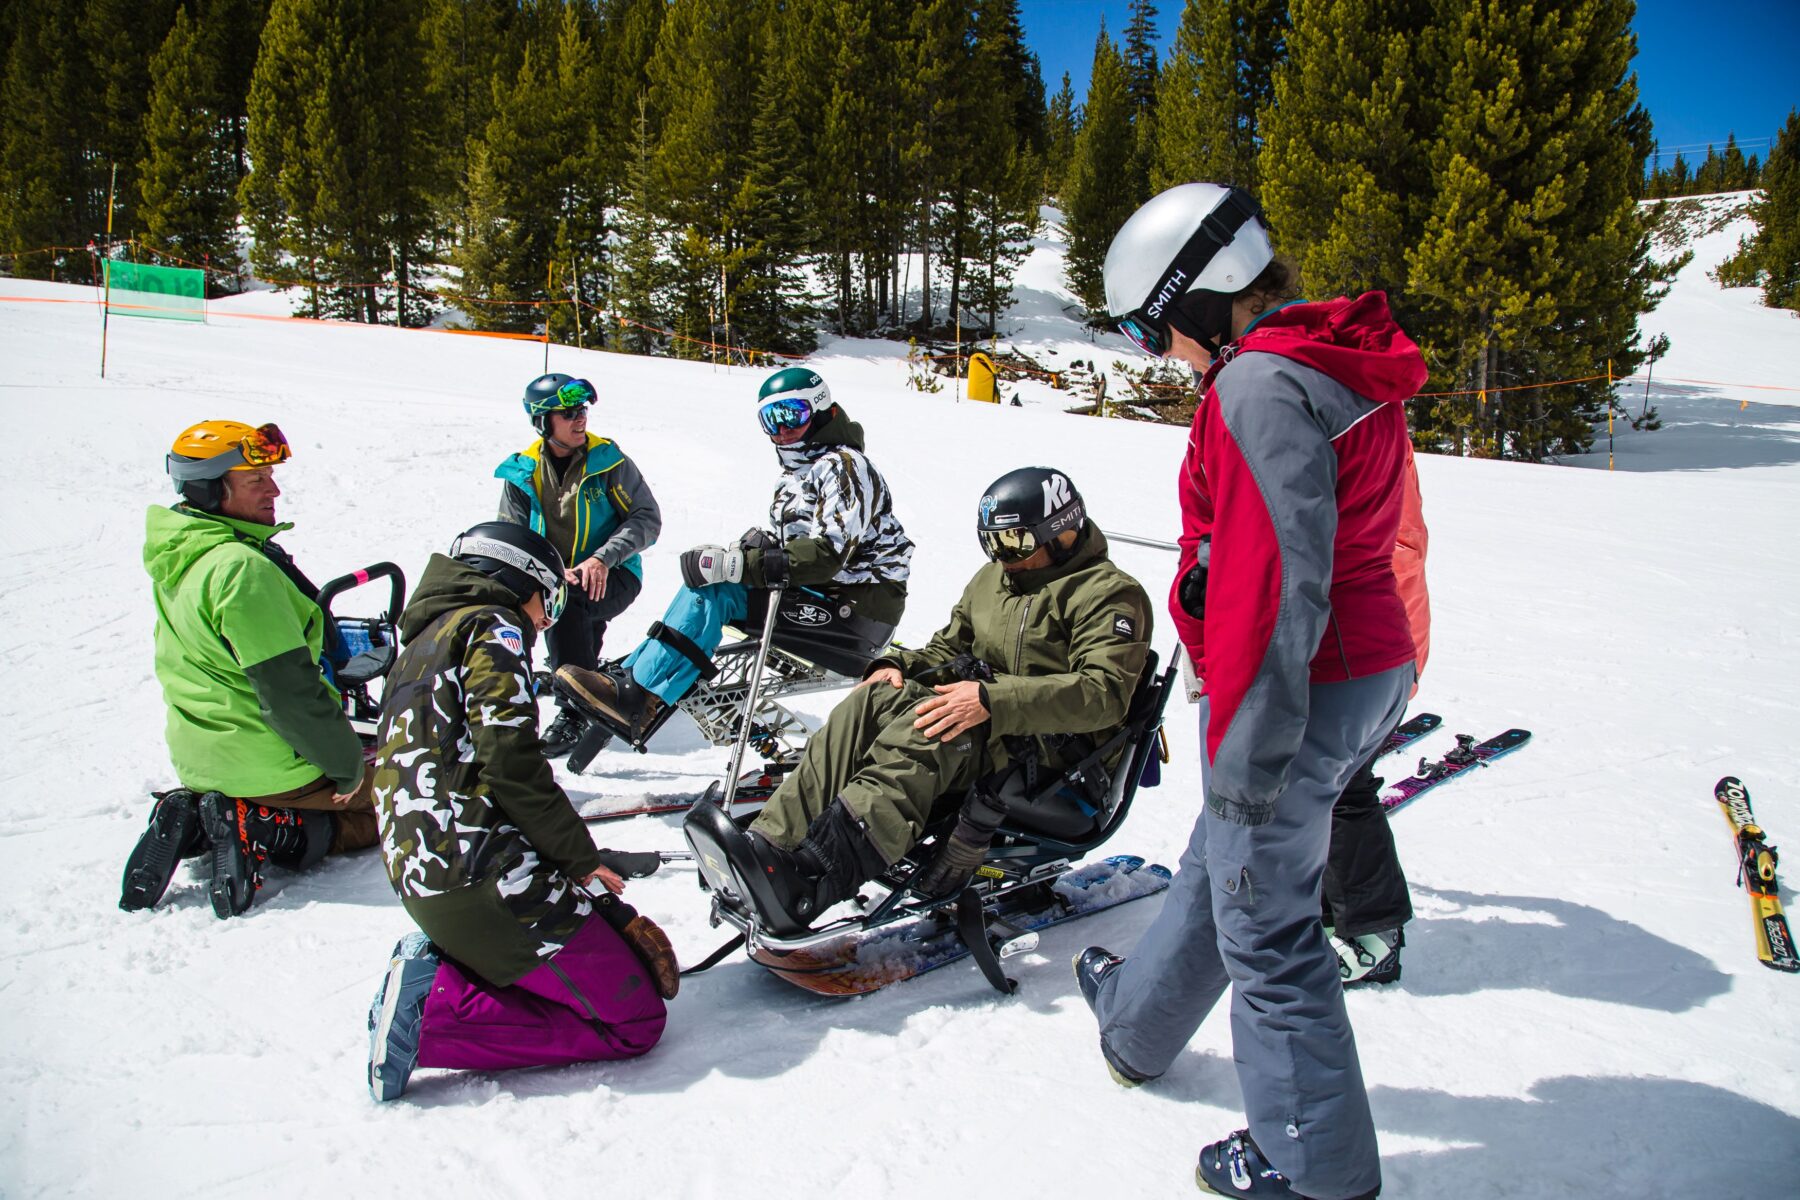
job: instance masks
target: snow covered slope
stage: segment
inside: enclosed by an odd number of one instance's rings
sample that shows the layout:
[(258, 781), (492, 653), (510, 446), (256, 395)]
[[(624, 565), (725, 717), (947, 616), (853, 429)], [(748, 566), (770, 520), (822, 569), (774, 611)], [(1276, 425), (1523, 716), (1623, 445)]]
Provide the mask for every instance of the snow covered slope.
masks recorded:
[[(207, 326), (114, 321), (107, 380), (96, 378), (98, 318), (82, 289), (0, 280), (0, 319), (0, 617), (5, 629), (0, 819), (0, 1035), (0, 1191), (9, 1195), (340, 1194), (919, 1195), (998, 1190), (1030, 1197), (1188, 1194), (1195, 1150), (1241, 1121), (1223, 1008), (1162, 1082), (1128, 1093), (1107, 1079), (1067, 958), (1090, 941), (1128, 951), (1156, 899), (1046, 934), (1039, 952), (1010, 962), (1021, 992), (999, 999), (966, 964), (858, 1001), (821, 1002), (735, 958), (684, 985), (663, 1044), (640, 1062), (482, 1076), (420, 1072), (406, 1100), (378, 1110), (363, 1090), (364, 1013), (391, 945), (409, 926), (371, 853), (273, 880), (248, 916), (220, 923), (185, 871), (154, 913), (118, 912), (117, 880), (154, 788), (169, 784), (140, 550), (144, 507), (170, 500), (161, 457), (176, 430), (206, 416), (279, 421), (298, 449), (281, 474), (285, 542), (315, 579), (385, 558), (416, 576), (427, 554), (494, 509), (493, 465), (529, 439), (515, 396), (544, 363), (540, 346), (409, 331), (215, 317)], [(1800, 850), (1800, 436), (1782, 393), (1681, 392), (1679, 420), (1622, 448), (1620, 473), (1430, 458), (1420, 463), (1433, 538), (1434, 656), (1416, 706), (1446, 716), (1432, 754), (1456, 731), (1536, 730), (1530, 748), (1395, 817), (1416, 906), (1401, 985), (1349, 998), (1384, 1146), (1389, 1197), (1791, 1195), (1800, 1158), (1800, 980), (1761, 968), (1712, 783), (1727, 772), (1744, 777), (1772, 839)], [(814, 360), (867, 437), (919, 549), (903, 640), (928, 637), (979, 560), (970, 520), (984, 484), (1033, 461), (1064, 466), (1108, 529), (1169, 538), (1183, 429), (971, 404), (908, 390), (893, 346), (837, 341)], [(604, 399), (592, 418), (646, 470), (669, 521), (646, 561), (646, 596), (614, 626), (618, 654), (674, 593), (678, 552), (761, 521), (777, 466), (751, 415), (758, 373), (551, 348), (550, 367), (592, 377)], [(1711, 285), (1695, 263), (1664, 310), (1677, 350), (1658, 373), (1795, 387), (1800, 325)], [(1173, 864), (1199, 806), (1193, 709), (1174, 708), (1163, 787), (1145, 793), (1114, 847)], [(720, 772), (725, 756), (673, 725), (652, 756), (609, 752), (568, 788), (575, 798), (678, 790)], [(675, 865), (629, 890), (692, 961), (720, 943), (690, 871)], [(1053, 325), (1056, 244), (1045, 242), (1028, 271), (1028, 337), (1086, 341)], [(622, 848), (679, 847), (675, 818), (643, 818), (596, 830)], [(1166, 554), (1122, 546), (1116, 555), (1160, 600), (1172, 571)], [(1759, 356), (1730, 340), (1755, 319)]]

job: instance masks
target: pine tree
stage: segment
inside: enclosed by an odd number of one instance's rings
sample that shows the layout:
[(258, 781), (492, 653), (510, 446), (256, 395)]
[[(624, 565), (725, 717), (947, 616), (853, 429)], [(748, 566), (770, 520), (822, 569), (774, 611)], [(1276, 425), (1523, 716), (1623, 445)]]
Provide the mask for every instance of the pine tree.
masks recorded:
[(1722, 283), (1761, 285), (1765, 303), (1772, 307), (1800, 309), (1800, 112), (1791, 111), (1761, 170), (1762, 194), (1750, 205), (1750, 214), (1757, 224), (1756, 233), (1742, 243), (1737, 254), (1720, 266), (1719, 275)]
[[(1629, 375), (1641, 357), (1636, 335), (1637, 316), (1653, 307), (1662, 272), (1648, 257), (1648, 233), (1632, 193), (1648, 150), (1631, 63), (1630, 0), (1573, 0), (1526, 9), (1498, 2), (1474, 5), (1432, 28), (1425, 44), (1424, 77), (1436, 81), (1443, 106), (1428, 148), (1432, 174), (1430, 200), (1418, 238), (1407, 254), (1406, 288), (1417, 317), (1409, 328), (1427, 352), (1437, 390), (1474, 389), (1605, 374)], [(1594, 424), (1614, 402), (1603, 379), (1507, 397), (1453, 397), (1437, 403), (1424, 423), (1460, 451), (1532, 458), (1587, 448)]]
[(1158, 118), (1157, 105), (1159, 66), (1156, 48), (1156, 0), (1129, 0), (1130, 17), (1125, 30), (1123, 52), (1131, 114), (1133, 152), (1130, 173), (1132, 186), (1147, 197), (1149, 189), (1148, 185), (1156, 152)]
[[(441, 193), (439, 140), (430, 122), (440, 110), (427, 94), (421, 4), (414, 0), (273, 0), (249, 97), (248, 155), (254, 168), (239, 187), (239, 200), (256, 241), (252, 259), (263, 274), (284, 277), (299, 271), (308, 283), (313, 313), (375, 322), (385, 310), (380, 287), (392, 276), (403, 294), (433, 222), (429, 198)], [(415, 291), (408, 298), (415, 316), (421, 299)]]
[(1043, 189), (1048, 197), (1060, 201), (1079, 130), (1078, 114), (1075, 107), (1069, 72), (1063, 72), (1061, 85), (1050, 101), (1046, 116), (1046, 151)]
[(517, 69), (511, 55), (514, 34), (520, 23), (512, 19), (517, 7), (509, 0), (427, 0), (423, 26), (431, 93), (444, 104), (441, 125), (445, 142), (447, 190), (438, 203), (462, 236), (467, 238), (475, 152), (494, 113), (495, 82), (512, 76)]
[[(676, 327), (699, 344), (712, 340), (713, 327), (724, 323), (725, 297), (731, 289), (725, 263), (739, 250), (739, 232), (731, 226), (731, 200), (743, 175), (751, 143), (751, 123), (754, 112), (753, 11), (734, 0), (685, 0), (668, 8), (648, 68), (651, 105), (661, 134), (653, 161), (657, 190), (669, 221), (684, 230), (675, 249)], [(711, 353), (702, 345), (683, 343), (677, 347), (682, 355)]]
[(1422, 228), (1432, 181), (1423, 143), (1435, 127), (1434, 81), (1423, 77), (1416, 44), (1419, 31), (1431, 25), (1432, 0), (1367, 0), (1361, 5), (1330, 0), (1293, 0), (1286, 58), (1273, 77), (1274, 105), (1261, 120), (1260, 198), (1280, 239), (1278, 247), (1299, 258), (1308, 291), (1323, 296), (1383, 289), (1397, 295), (1405, 290), (1405, 255)]
[(614, 344), (634, 353), (653, 353), (666, 347), (666, 338), (654, 331), (665, 327), (667, 319), (661, 297), (668, 283), (651, 168), (652, 144), (647, 96), (640, 96), (633, 128), (630, 155), (626, 168), (625, 183), (619, 199), (618, 235), (621, 241), (615, 270), (610, 277), (612, 287), (607, 308), (620, 320)]
[(201, 53), (211, 64), (222, 116), (228, 125), (232, 151), (234, 187), (247, 175), (246, 142), (248, 115), (248, 98), (270, 0), (196, 0), (194, 14), (203, 42)]
[[(735, 344), (787, 353), (805, 353), (817, 344), (800, 264), (808, 239), (802, 203), (796, 192), (804, 143), (796, 112), (794, 72), (765, 70), (758, 73), (751, 151), (742, 183), (732, 201), (729, 225), (737, 230), (737, 244), (723, 263), (729, 290), (725, 298), (726, 319)], [(771, 20), (761, 32), (766, 42), (760, 59), (767, 64), (788, 62), (796, 59), (779, 23)]]
[(166, 250), (191, 264), (201, 262), (221, 274), (208, 277), (226, 290), (237, 290), (233, 273), (237, 270), (235, 172), (231, 123), (218, 85), (216, 65), (205, 56), (206, 36), (182, 7), (178, 9), (171, 30), (149, 65), (152, 85), (145, 122), (146, 158), (138, 165), (139, 217), (145, 239), (155, 248)]
[(69, 133), (85, 126), (91, 95), (82, 47), (76, 32), (79, 0), (47, 0), (11, 8), (12, 34), (0, 78), (0, 174), (0, 248), (21, 254), (6, 260), (12, 273), (24, 277), (84, 281), (93, 279), (93, 260), (86, 252), (48, 251), (49, 247), (81, 247), (105, 230), (106, 179), (95, 180), (86, 146)]
[(177, 0), (87, 0), (78, 23), (82, 45), (86, 52), (93, 105), (77, 128), (91, 166), (92, 186), (100, 190), (110, 186), (110, 164), (118, 164), (115, 229), (127, 233), (140, 228), (135, 209), (139, 192), (135, 171), (145, 155), (145, 118), (150, 92), (150, 58), (165, 39), (174, 20)]
[[(475, 151), (471, 170), (470, 229), (460, 254), (467, 292), (489, 302), (473, 304), (468, 312), (478, 328), (527, 331), (545, 324), (553, 338), (573, 342), (579, 337), (575, 303), (594, 305), (608, 289), (605, 214), (610, 192), (600, 170), (597, 110), (601, 100), (593, 51), (578, 5), (563, 5), (554, 25), (521, 31), (527, 38), (515, 76), (495, 88), (494, 113)], [(543, 309), (528, 307), (534, 301), (549, 301)]]
[(1064, 208), (1068, 239), (1066, 269), (1069, 286), (1092, 314), (1106, 312), (1102, 265), (1112, 237), (1146, 197), (1132, 176), (1134, 154), (1128, 77), (1124, 61), (1103, 27), (1097, 38), (1083, 120), (1066, 189), (1069, 193)]
[(1287, 0), (1188, 0), (1177, 33), (1176, 43), (1158, 84), (1156, 150), (1151, 169), (1151, 189), (1154, 193), (1183, 182), (1206, 181), (1256, 189), (1260, 114), (1273, 103), (1273, 72), (1286, 53)]
[[(963, 214), (961, 183), (973, 150), (972, 98), (966, 89), (974, 31), (975, 12), (969, 0), (924, 0), (912, 11), (907, 48), (911, 60), (904, 100), (911, 124), (904, 127), (901, 158), (915, 211), (914, 244), (921, 261), (922, 305), (918, 329), (929, 338), (936, 313), (934, 252), (942, 250), (951, 258), (952, 291), (946, 317), (957, 320), (956, 269)], [(952, 202), (950, 209), (939, 211), (947, 196)]]

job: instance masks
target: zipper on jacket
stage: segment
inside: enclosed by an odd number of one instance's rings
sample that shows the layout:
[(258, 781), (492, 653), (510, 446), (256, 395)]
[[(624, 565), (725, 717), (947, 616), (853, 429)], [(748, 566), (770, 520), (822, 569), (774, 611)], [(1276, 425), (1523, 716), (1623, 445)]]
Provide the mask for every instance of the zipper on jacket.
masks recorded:
[(1027, 596), (1021, 616), (1015, 650), (1015, 656), (1013, 666), (1013, 674), (1023, 674), (1022, 665), (1022, 651), (1028, 618), (1035, 596)]
[(1334, 610), (1332, 610), (1328, 618), (1328, 622), (1335, 635), (1346, 682), (1352, 678), (1347, 652), (1342, 635), (1341, 627), (1337, 624)]

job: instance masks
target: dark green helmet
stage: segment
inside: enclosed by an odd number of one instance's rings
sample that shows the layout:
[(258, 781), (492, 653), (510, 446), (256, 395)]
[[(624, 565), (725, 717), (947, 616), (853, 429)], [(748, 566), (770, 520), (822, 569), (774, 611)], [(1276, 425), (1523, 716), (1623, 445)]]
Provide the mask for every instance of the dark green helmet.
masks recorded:
[(541, 433), (548, 432), (548, 416), (554, 412), (593, 405), (597, 398), (595, 390), (589, 381), (558, 373), (541, 375), (526, 386), (522, 403), (535, 428)]
[(816, 372), (804, 367), (789, 367), (773, 373), (759, 388), (759, 419), (766, 434), (773, 437), (782, 430), (805, 427), (812, 419), (814, 414), (829, 408), (832, 402), (828, 386)]

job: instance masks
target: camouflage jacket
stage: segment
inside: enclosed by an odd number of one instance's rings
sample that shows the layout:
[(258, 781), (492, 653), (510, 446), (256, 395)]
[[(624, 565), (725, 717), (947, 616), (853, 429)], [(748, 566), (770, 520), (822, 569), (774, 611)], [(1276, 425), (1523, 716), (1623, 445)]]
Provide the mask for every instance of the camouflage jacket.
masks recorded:
[[(899, 622), (914, 547), (894, 513), (890, 488), (864, 451), (864, 431), (835, 404), (814, 420), (802, 442), (775, 448), (783, 470), (770, 504), (770, 521), (788, 557), (790, 583), (832, 590), (865, 589), (900, 598), (864, 611), (872, 619)], [(753, 586), (765, 586), (761, 550), (751, 550), (746, 557), (746, 575)]]
[(496, 985), (511, 985), (572, 939), (592, 911), (588, 897), (573, 883), (601, 865), (594, 844), (545, 760), (530, 682), (530, 646), (534, 633), (510, 590), (462, 563), (434, 554), (399, 624), (404, 649), (389, 679), (379, 729), (374, 791), (388, 876), (410, 915), (440, 948)]

